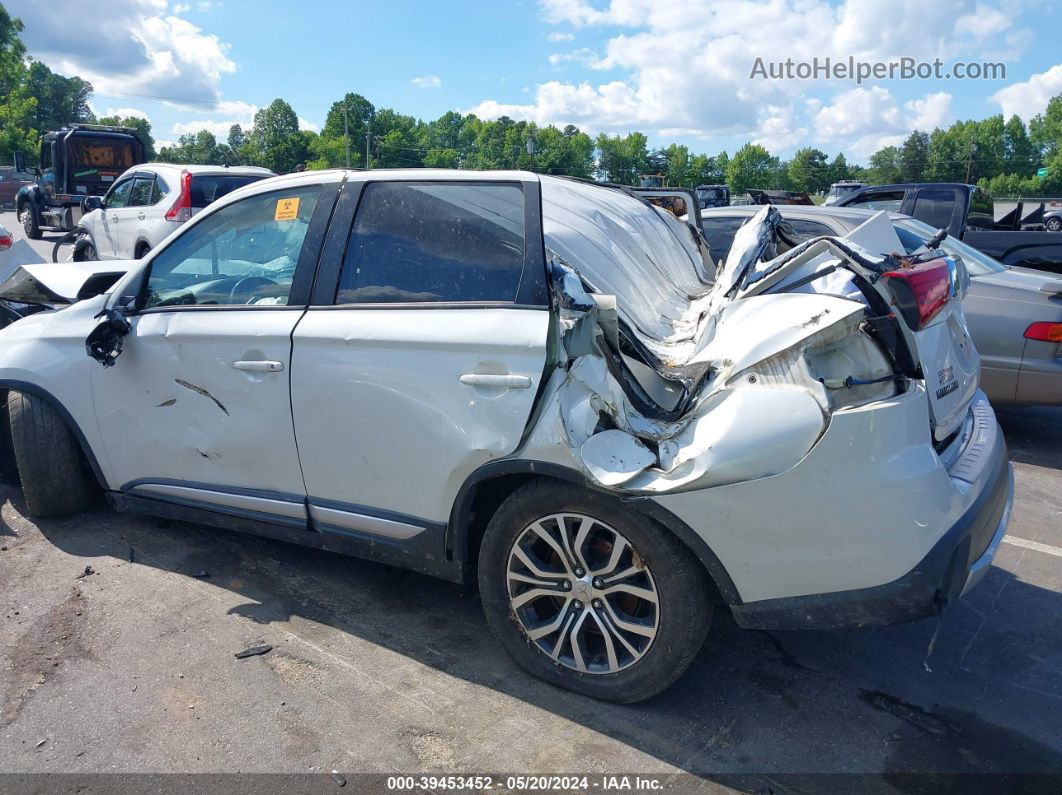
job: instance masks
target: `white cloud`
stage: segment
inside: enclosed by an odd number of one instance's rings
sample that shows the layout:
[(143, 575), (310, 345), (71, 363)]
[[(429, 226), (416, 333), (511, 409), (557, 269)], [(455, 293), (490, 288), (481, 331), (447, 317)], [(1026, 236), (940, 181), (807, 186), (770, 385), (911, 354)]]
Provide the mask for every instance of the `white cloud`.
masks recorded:
[(241, 124), (246, 132), (246, 125), (233, 119), (217, 121), (204, 119), (175, 123), (169, 131), (171, 135), (179, 136), (189, 134), (195, 134), (202, 130), (206, 130), (210, 132), (217, 138), (222, 141), (227, 139), (230, 127), (235, 124)]
[(440, 77), (436, 75), (414, 77), (410, 82), (416, 87), (424, 89), (438, 88), (443, 83)]
[(120, 118), (135, 117), (142, 118), (150, 122), (150, 118), (147, 113), (137, 108), (129, 107), (122, 107), (116, 108), (108, 107), (105, 113), (100, 115), (107, 116), (116, 116)]
[(172, 8), (172, 13), (175, 15), (179, 15), (185, 13), (190, 10), (191, 6), (188, 4), (176, 3)]
[[(1030, 38), (1006, 0), (799, 0), (689, 0), (680, 4), (646, 0), (540, 0), (541, 14), (548, 23), (578, 28), (598, 27), (607, 35), (596, 59), (585, 49), (547, 56), (550, 64), (583, 63), (591, 70), (610, 73), (607, 80), (548, 81), (535, 87), (532, 102), (514, 103), (498, 97), (488, 97), (470, 110), (480, 116), (506, 115), (554, 124), (575, 123), (590, 131), (686, 131), (688, 137), (730, 136), (762, 141), (781, 151), (816, 141), (820, 129), (831, 133), (830, 143), (845, 150), (908, 134), (913, 123), (929, 129), (951, 115), (949, 94), (931, 93), (908, 102), (913, 84), (904, 85), (906, 97), (899, 99), (883, 86), (866, 84), (855, 94), (855, 81), (749, 79), (754, 59), (808, 61), (826, 56), (836, 60), (889, 61), (912, 55), (927, 60), (975, 60), (990, 52), (1018, 54)], [(558, 39), (571, 34), (557, 30)]]
[(552, 32), (547, 35), (547, 40), (554, 43), (567, 42), (574, 40), (574, 34), (567, 32)]
[(82, 0), (53, 0), (47, 3), (26, 3), (16, 11), (25, 24), (23, 40), (32, 56), (44, 61), (53, 69), (64, 74), (76, 74), (90, 81), (98, 93), (114, 95), (144, 95), (173, 98), (191, 105), (218, 100), (221, 76), (234, 72), (237, 65), (228, 57), (229, 45), (177, 15), (176, 7), (169, 13), (165, 0), (109, 0), (106, 14), (86, 13)]
[(996, 92), (989, 98), (1000, 105), (1005, 119), (1015, 114), (1027, 121), (1032, 117), (1044, 110), (1052, 97), (1062, 92), (1062, 64), (1057, 64), (1044, 72), (1033, 75), (1026, 81), (1012, 84)]
[(320, 126), (301, 117), (298, 117), (298, 124), (300, 129), (312, 132), (320, 133)]

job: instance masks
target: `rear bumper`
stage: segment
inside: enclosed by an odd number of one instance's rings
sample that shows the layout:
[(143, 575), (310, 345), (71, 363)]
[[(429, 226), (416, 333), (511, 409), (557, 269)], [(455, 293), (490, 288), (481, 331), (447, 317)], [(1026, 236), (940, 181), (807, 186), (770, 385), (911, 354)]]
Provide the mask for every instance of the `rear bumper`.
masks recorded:
[(960, 459), (952, 469), (952, 477), (961, 480), (964, 475), (964, 465), (976, 464), (976, 459), (984, 456), (989, 458), (976, 480), (976, 495), (964, 513), (944, 533), (917, 565), (902, 577), (881, 585), (844, 591), (764, 600), (731, 606), (735, 619), (742, 627), (771, 629), (830, 629), (902, 623), (938, 614), (976, 585), (986, 574), (1005, 533), (1013, 500), (1013, 475), (1000, 429), (989, 409), (981, 418), (991, 428), (985, 428), (986, 434), (970, 443), (966, 462)]

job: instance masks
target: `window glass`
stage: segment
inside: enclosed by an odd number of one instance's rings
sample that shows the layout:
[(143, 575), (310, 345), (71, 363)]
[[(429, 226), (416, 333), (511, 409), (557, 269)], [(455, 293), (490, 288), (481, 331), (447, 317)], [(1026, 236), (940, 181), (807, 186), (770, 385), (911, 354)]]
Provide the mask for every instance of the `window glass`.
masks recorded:
[(849, 207), (896, 212), (900, 211), (904, 196), (902, 191), (878, 192), (863, 195), (861, 200), (845, 205)]
[(129, 194), (127, 206), (132, 207), (136, 207), (145, 206), (151, 203), (150, 201), (154, 180), (151, 178), (136, 178)]
[(169, 194), (169, 188), (168, 186), (161, 176), (156, 175), (152, 192), (150, 203), (155, 205)]
[(937, 229), (946, 228), (950, 225), (955, 206), (956, 197), (954, 191), (939, 189), (929, 189), (918, 192), (914, 208), (913, 216)]
[(730, 249), (735, 234), (749, 216), (729, 216), (725, 217), (702, 217), (702, 229), (708, 242), (711, 256), (720, 264), (724, 261)]
[(105, 206), (109, 209), (126, 207), (133, 184), (133, 179), (127, 179), (115, 185), (108, 195), (105, 201)]
[(234, 175), (193, 175), (191, 181), (191, 207), (196, 208), (203, 208), (230, 192), (244, 186), (260, 180), (262, 176)]
[(357, 303), (514, 301), (520, 284), (524, 254), (524, 202), (521, 187), (508, 184), (471, 184), (451, 183), (417, 184), (390, 182), (370, 183), (363, 192), (347, 248), (336, 303)]
[(174, 305), (286, 305), (293, 277), (307, 230), (321, 190), (320, 186), (303, 186), (249, 197), (227, 206), (189, 228), (153, 260), (147, 286), (145, 308)]
[(786, 220), (792, 228), (795, 234), (802, 239), (807, 239), (824, 236), (830, 236), (838, 234), (827, 225), (821, 222), (803, 219), (797, 219), (787, 218)]

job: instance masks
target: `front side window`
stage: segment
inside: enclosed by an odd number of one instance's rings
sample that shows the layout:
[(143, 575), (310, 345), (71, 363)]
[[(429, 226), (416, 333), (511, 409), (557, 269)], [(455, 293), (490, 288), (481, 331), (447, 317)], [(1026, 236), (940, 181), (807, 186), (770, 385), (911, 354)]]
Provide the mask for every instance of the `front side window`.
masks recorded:
[(128, 206), (129, 195), (133, 186), (133, 179), (127, 179), (116, 184), (108, 195), (104, 203), (108, 209), (115, 208), (122, 208)]
[(181, 305), (236, 305), (259, 306), (286, 305), (308, 227), (321, 191), (321, 186), (302, 186), (249, 197), (222, 208), (191, 227), (153, 259), (143, 308)]
[(136, 179), (130, 192), (127, 206), (132, 207), (136, 207), (145, 206), (151, 203), (151, 196), (154, 180), (151, 178), (145, 178), (141, 177)]
[(336, 303), (477, 302), (514, 302), (522, 276), (525, 240), (523, 192), (519, 186), (505, 183), (474, 184), (452, 183), (417, 184), (394, 182), (378, 182), (367, 185), (360, 200), (343, 263)]

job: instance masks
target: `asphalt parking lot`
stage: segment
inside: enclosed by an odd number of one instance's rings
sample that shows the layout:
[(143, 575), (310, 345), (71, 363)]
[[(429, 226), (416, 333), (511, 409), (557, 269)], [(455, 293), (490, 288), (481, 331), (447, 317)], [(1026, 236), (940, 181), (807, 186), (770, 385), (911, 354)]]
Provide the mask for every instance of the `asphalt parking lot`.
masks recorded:
[[(721, 611), (690, 671), (667, 693), (641, 705), (615, 707), (558, 690), (524, 675), (490, 637), (475, 595), (450, 584), (367, 562), (188, 524), (116, 514), (103, 506), (82, 516), (35, 522), (26, 517), (18, 488), (0, 485), (0, 770), (11, 772), (284, 772), (329, 771), (393, 772), (694, 773), (719, 784), (760, 791), (790, 789), (788, 774), (858, 773), (878, 776), (883, 789), (923, 788), (903, 773), (1042, 773), (1062, 771), (1062, 433), (1062, 409), (1000, 409), (1016, 475), (1016, 501), (1008, 535), (985, 581), (940, 620), (846, 632), (766, 632), (741, 630)], [(274, 649), (266, 655), (237, 660), (233, 653), (264, 642)], [(2, 213), (0, 222), (19, 235), (12, 213)]]

